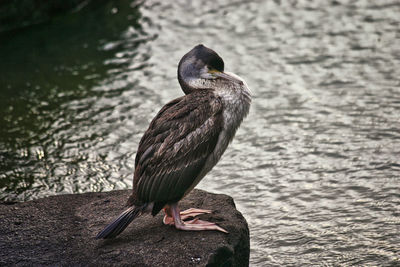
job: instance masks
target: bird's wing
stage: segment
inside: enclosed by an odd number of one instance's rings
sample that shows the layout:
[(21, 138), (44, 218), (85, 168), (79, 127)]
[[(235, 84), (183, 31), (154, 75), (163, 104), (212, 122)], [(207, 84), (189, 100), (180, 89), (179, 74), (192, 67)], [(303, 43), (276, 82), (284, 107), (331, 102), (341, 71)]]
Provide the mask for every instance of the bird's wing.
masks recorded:
[(140, 142), (135, 162), (134, 189), (137, 199), (143, 202), (159, 202), (163, 203), (180, 200), (192, 185), (203, 168), (208, 157), (215, 147), (222, 128), (222, 104), (219, 98), (208, 90), (200, 90), (174, 100), (164, 106), (152, 121)]

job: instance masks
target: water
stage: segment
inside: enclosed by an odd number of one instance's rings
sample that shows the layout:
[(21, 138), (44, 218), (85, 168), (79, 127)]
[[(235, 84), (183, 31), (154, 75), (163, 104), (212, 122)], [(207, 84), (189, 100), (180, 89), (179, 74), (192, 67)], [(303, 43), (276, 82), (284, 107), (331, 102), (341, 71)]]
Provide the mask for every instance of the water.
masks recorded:
[(176, 69), (179, 59), (196, 44), (203, 43), (217, 51), (225, 60), (226, 69), (244, 77), (255, 95), (251, 111), (222, 160), (200, 184), (200, 188), (233, 196), (239, 209), (248, 221), (251, 233), (251, 266), (301, 266), (308, 265), (331, 266), (400, 266), (400, 159), (400, 16), (400, 3), (395, 1), (182, 1), (151, 1), (130, 3), (120, 0), (90, 5), (79, 12), (66, 15), (43, 24), (0, 35), (0, 200), (28, 200), (56, 194), (104, 191), (131, 187), (135, 153), (139, 141), (150, 120), (166, 102), (182, 94), (176, 79)]

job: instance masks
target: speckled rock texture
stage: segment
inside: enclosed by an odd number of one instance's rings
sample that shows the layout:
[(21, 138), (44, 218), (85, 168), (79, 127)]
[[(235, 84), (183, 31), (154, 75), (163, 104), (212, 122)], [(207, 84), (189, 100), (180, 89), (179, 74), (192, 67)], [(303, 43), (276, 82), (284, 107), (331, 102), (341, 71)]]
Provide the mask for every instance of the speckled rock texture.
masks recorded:
[(226, 195), (218, 195), (199, 190), (194, 190), (179, 203), (182, 210), (191, 207), (210, 209), (215, 213), (200, 216), (200, 218), (218, 223), (222, 227), (229, 231), (229, 234), (213, 231), (178, 231), (174, 227), (162, 225), (162, 212), (154, 217), (147, 215), (140, 217), (133, 221), (123, 233), (113, 240), (96, 240), (94, 236), (125, 209), (124, 205), (130, 193), (130, 189), (101, 193), (91, 193), (55, 196), (22, 203), (0, 203), (0, 266), (18, 265), (23, 266), (42, 265), (63, 266), (112, 265), (119, 266), (123, 265), (136, 266), (248, 266), (249, 260), (249, 232), (247, 223), (241, 213), (236, 210), (233, 199)]

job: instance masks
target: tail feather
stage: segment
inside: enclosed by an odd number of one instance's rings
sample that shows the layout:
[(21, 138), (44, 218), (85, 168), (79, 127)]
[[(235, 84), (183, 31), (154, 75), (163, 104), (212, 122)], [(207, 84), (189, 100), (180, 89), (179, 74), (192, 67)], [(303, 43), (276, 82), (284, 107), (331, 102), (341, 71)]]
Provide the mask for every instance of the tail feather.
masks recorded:
[(138, 216), (142, 213), (145, 207), (144, 206), (140, 207), (132, 206), (119, 215), (119, 217), (117, 218), (111, 223), (102, 230), (96, 237), (96, 239), (101, 239), (101, 238), (105, 239), (114, 238), (122, 232), (123, 232), (126, 227)]

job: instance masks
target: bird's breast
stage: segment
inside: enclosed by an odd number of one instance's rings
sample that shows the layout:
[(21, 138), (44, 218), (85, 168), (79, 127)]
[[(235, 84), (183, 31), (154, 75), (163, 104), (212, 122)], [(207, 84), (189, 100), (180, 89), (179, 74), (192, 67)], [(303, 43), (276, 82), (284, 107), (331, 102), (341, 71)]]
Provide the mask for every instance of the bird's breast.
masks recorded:
[(238, 128), (246, 115), (248, 114), (251, 102), (251, 94), (244, 80), (242, 85), (237, 85), (233, 88), (227, 88), (223, 90), (216, 90), (215, 92), (220, 98), (223, 105), (222, 118), (222, 129), (219, 135), (217, 143), (213, 151), (208, 158), (204, 167), (198, 178), (198, 181), (217, 164), (229, 144), (232, 140)]

